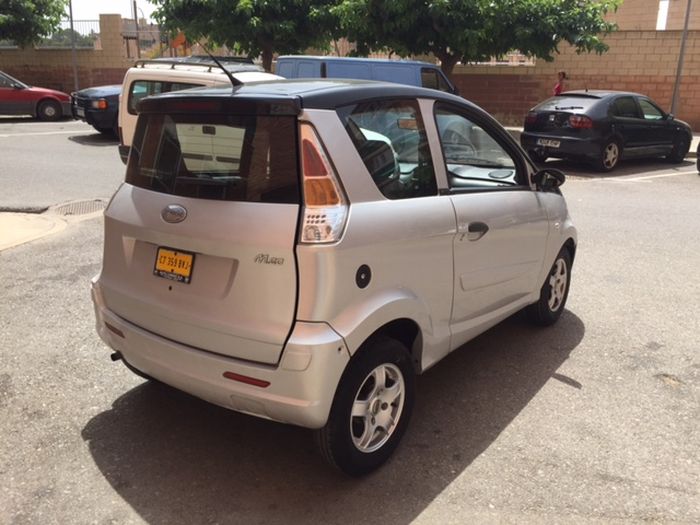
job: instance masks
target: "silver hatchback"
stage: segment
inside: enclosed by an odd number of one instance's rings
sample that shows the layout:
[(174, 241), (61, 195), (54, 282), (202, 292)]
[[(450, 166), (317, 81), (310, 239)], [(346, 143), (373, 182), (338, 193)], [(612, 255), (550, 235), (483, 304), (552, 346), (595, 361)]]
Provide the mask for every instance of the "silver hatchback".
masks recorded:
[(432, 90), (377, 82), (316, 80), (270, 82), (174, 93), (143, 99), (125, 180), (105, 212), (104, 264), (92, 287), (98, 333), (131, 370), (227, 408), (265, 418), (315, 429), (323, 457), (346, 473), (359, 476), (378, 467), (391, 455), (407, 428), (414, 403), (415, 377), (469, 340), (524, 307), (535, 324), (550, 325), (560, 317), (567, 299), (577, 236), (559, 188), (564, 174), (552, 169), (537, 171), (511, 136), (488, 114), (462, 98)]

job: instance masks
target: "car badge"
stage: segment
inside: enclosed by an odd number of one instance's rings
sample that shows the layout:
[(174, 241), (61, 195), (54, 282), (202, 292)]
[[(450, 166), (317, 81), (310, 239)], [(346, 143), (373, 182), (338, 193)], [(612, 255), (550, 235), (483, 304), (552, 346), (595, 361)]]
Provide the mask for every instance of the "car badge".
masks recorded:
[(178, 223), (184, 221), (187, 216), (187, 210), (182, 206), (178, 204), (170, 204), (164, 208), (161, 212), (161, 216), (163, 220), (169, 223)]

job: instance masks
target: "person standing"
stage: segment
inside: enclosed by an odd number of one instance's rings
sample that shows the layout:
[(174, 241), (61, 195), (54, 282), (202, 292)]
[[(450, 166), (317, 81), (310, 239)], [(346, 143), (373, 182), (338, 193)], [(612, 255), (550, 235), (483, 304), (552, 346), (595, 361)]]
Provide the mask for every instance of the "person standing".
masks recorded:
[(553, 91), (553, 95), (560, 95), (564, 89), (564, 82), (567, 78), (566, 73), (565, 71), (559, 71), (558, 74), (558, 81), (554, 87)]

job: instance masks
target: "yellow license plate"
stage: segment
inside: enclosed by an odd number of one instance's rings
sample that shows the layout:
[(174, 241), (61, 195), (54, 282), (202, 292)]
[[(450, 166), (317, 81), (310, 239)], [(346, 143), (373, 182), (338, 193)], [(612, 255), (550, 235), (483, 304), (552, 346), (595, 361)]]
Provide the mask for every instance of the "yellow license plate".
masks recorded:
[(193, 253), (176, 250), (169, 248), (159, 247), (157, 251), (154, 269), (153, 271), (154, 275), (171, 280), (188, 284), (190, 284), (195, 254)]

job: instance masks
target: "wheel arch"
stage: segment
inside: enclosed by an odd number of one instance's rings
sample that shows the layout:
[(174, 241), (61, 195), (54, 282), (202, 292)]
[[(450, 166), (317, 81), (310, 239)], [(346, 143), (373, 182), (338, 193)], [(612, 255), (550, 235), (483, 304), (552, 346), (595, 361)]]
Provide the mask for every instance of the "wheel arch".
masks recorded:
[(56, 97), (49, 95), (45, 95), (36, 101), (34, 108), (34, 112), (33, 116), (38, 119), (39, 113), (39, 108), (43, 103), (48, 101), (53, 102), (57, 104), (62, 117), (67, 116), (63, 114), (63, 107), (61, 101)]
[(420, 373), (423, 345), (423, 341), (422, 332), (417, 322), (412, 319), (406, 318), (398, 318), (386, 323), (379, 327), (366, 338), (354, 354), (353, 357), (370, 350), (373, 342), (383, 337), (387, 337), (396, 340), (404, 345), (409, 353), (416, 373)]

